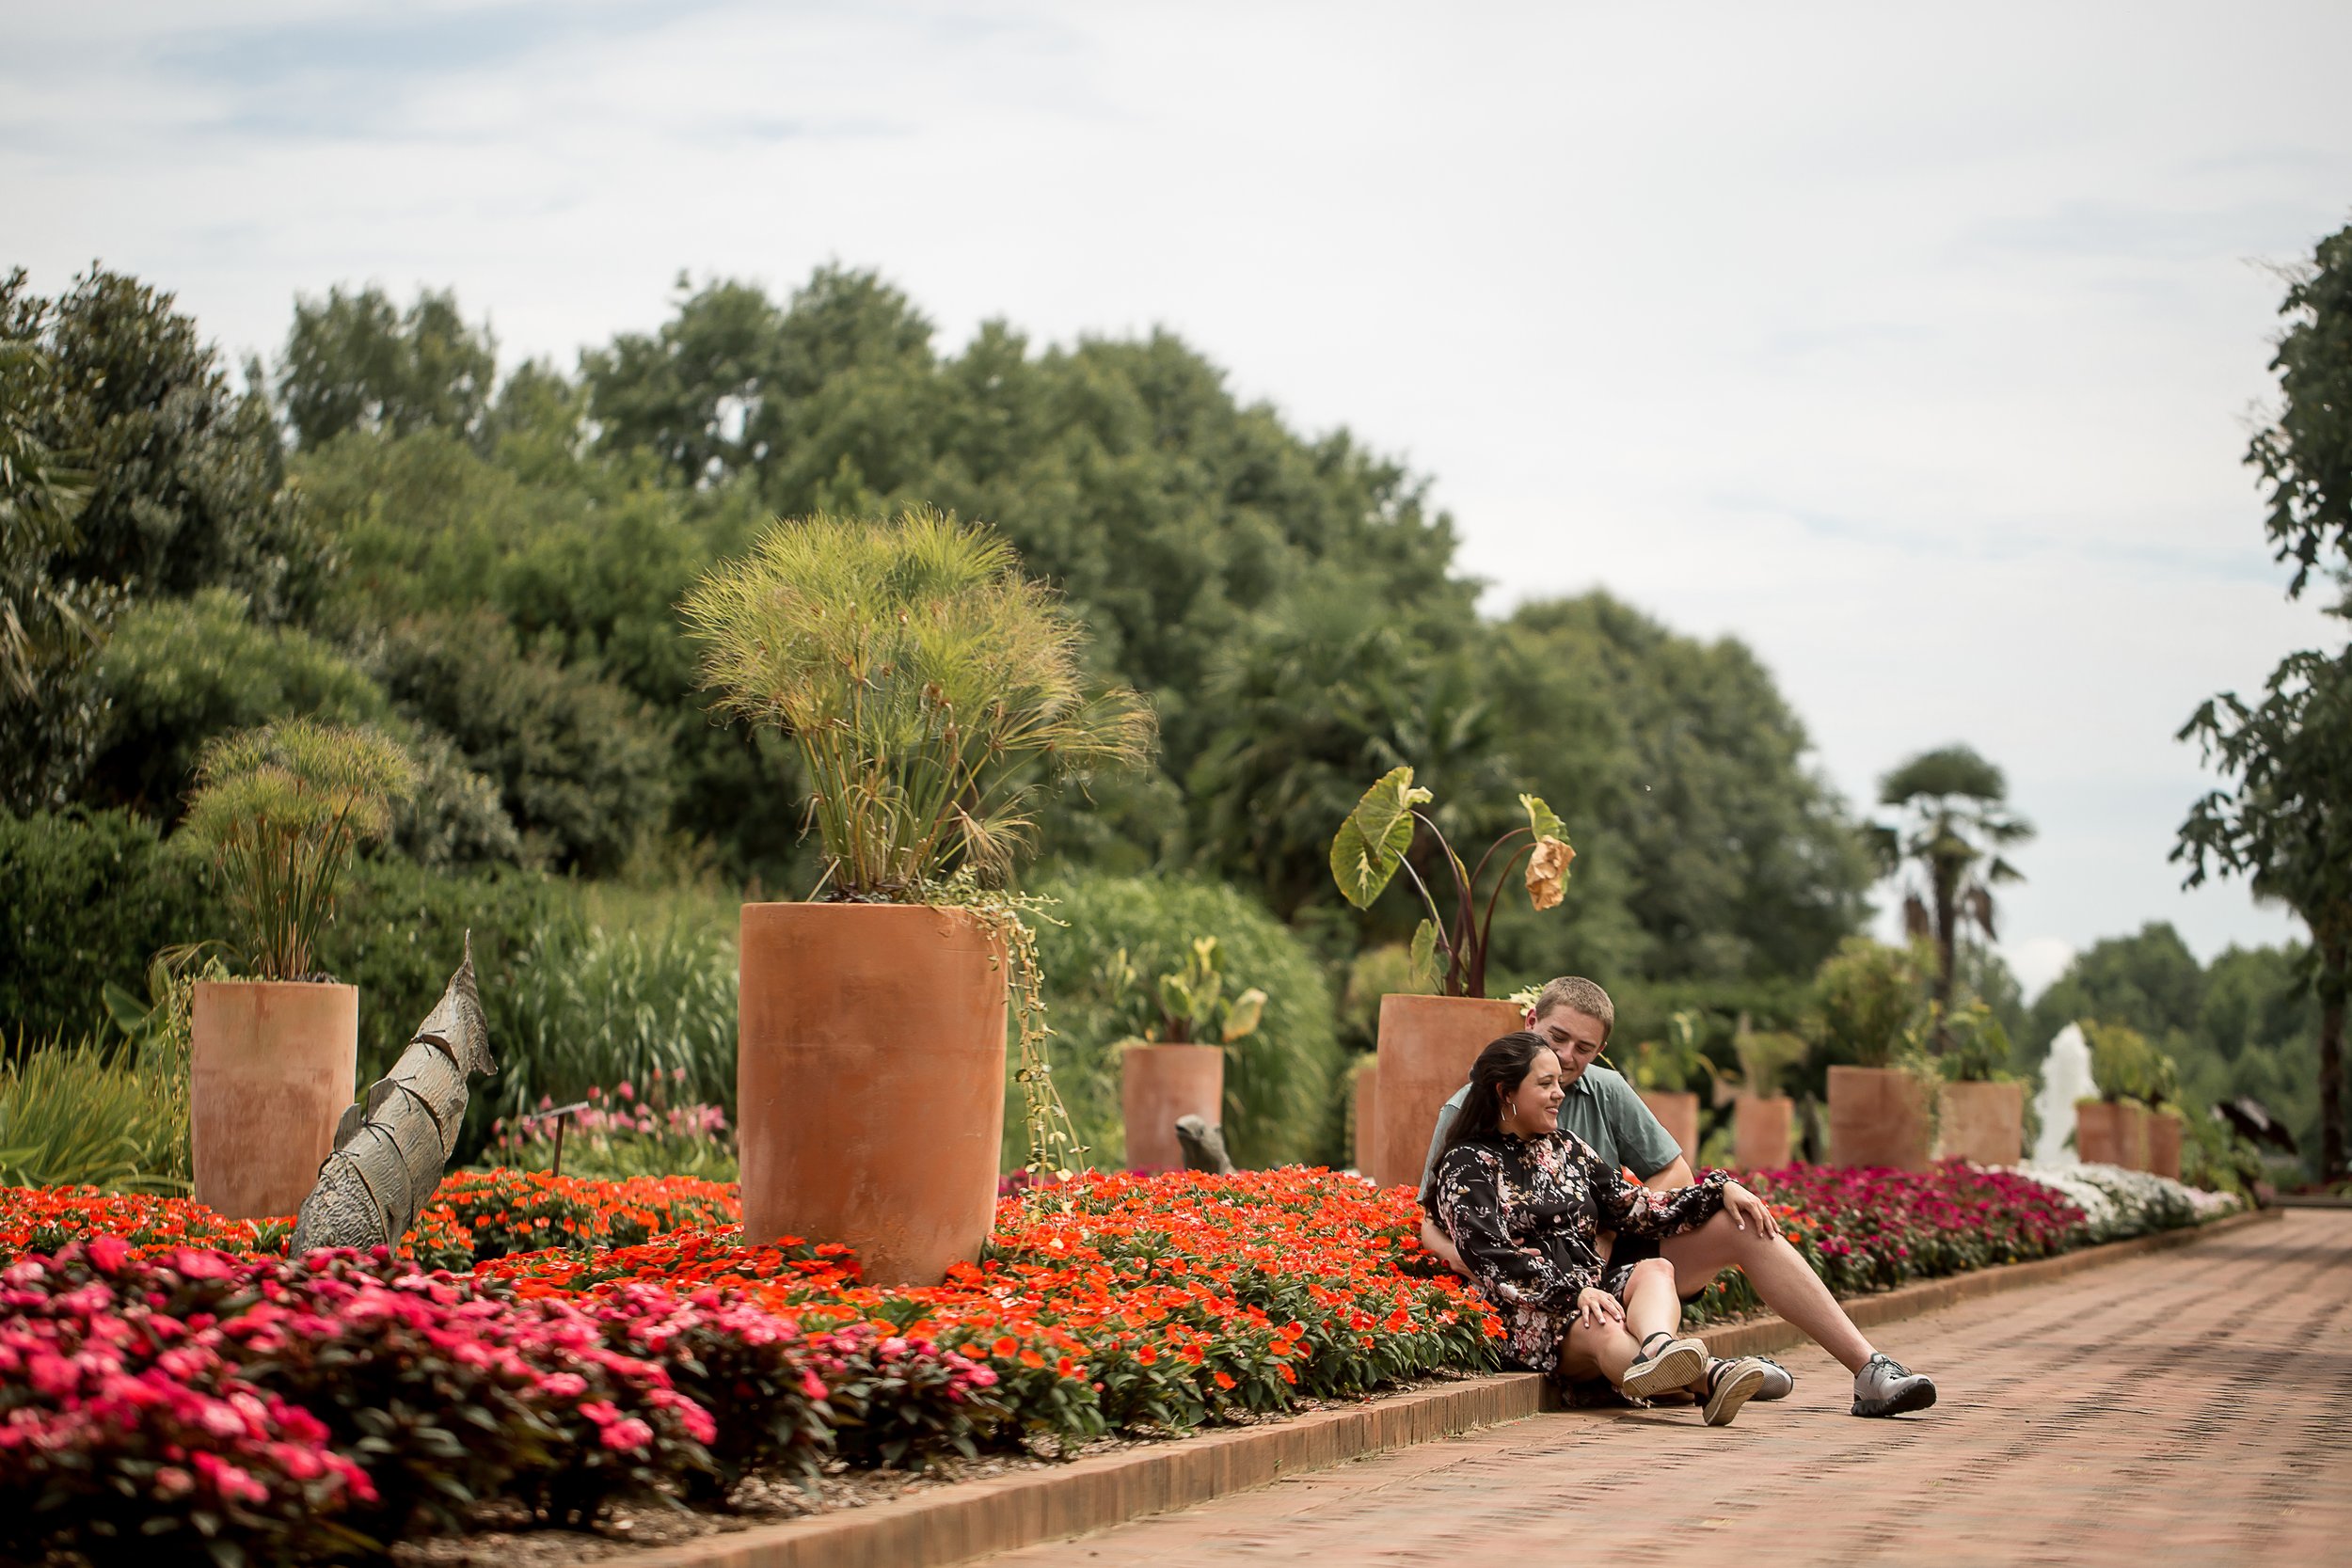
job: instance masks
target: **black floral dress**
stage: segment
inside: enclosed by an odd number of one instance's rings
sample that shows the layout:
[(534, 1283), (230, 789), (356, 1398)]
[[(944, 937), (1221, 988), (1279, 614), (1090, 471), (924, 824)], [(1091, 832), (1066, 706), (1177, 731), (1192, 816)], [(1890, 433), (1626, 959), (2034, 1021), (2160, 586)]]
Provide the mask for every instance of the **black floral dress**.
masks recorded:
[(1444, 1152), (1422, 1201), (1453, 1241), (1480, 1289), (1504, 1319), (1509, 1356), (1529, 1369), (1556, 1377), (1581, 1291), (1597, 1286), (1621, 1296), (1630, 1266), (1605, 1273), (1595, 1243), (1602, 1230), (1661, 1238), (1694, 1229), (1722, 1209), (1726, 1174), (1717, 1170), (1694, 1185), (1664, 1193), (1629, 1183), (1584, 1141), (1565, 1129), (1530, 1140), (1509, 1133), (1469, 1139)]

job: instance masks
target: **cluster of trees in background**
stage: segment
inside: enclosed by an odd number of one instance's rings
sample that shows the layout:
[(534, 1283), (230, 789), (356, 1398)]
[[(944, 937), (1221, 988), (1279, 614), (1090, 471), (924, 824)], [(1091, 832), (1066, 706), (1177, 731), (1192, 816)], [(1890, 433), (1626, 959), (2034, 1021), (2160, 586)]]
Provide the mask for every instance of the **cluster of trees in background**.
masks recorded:
[[(1152, 880), (1168, 908), (1206, 908), (1233, 889), (1309, 958), (1327, 1016), (1412, 919), (1401, 895), (1364, 917), (1342, 903), (1326, 868), (1330, 833), (1372, 778), (1410, 762), (1457, 843), (1501, 832), (1525, 789), (1558, 808), (1581, 853), (1563, 909), (1497, 921), (1496, 990), (1572, 968), (1611, 979), (1636, 1031), (1693, 1006), (1715, 1018), (1725, 1053), (1735, 1016), (1794, 1026), (1815, 970), (1865, 922), (1882, 847), (1811, 767), (1803, 725), (1744, 645), (1682, 636), (1605, 593), (1530, 601), (1489, 620), (1423, 480), (1341, 432), (1311, 438), (1232, 395), (1220, 371), (1170, 334), (1039, 348), (998, 321), (949, 352), (911, 300), (872, 273), (824, 267), (784, 300), (741, 281), (681, 282), (668, 321), (583, 354), (576, 367), (501, 363), (491, 333), (444, 293), (398, 303), (373, 287), (300, 301), (277, 361), (232, 375), (166, 292), (102, 269), (44, 298), (19, 274), (0, 284), (0, 795), (22, 844), (42, 824), (148, 847), (177, 820), (206, 738), (288, 713), (382, 726), (419, 759), (424, 783), (358, 897), (457, 918), (465, 901), (426, 888), (619, 885), (800, 895), (816, 879), (790, 750), (708, 714), (675, 607), (696, 578), (776, 515), (873, 514), (921, 501), (994, 525), (1089, 624), (1096, 672), (1150, 696), (1163, 738), (1151, 768), (1095, 779), (1048, 812), (1038, 875), (1106, 910), (1117, 879)], [(2013, 984), (1985, 949), (1949, 941), (2006, 868), (1985, 862), (1947, 886), (1913, 844), (1957, 983), (2010, 1017), (2022, 1050), (2032, 1041)], [(44, 945), (26, 931), (10, 958), (18, 1021), (43, 1027), (53, 948), (119, 969), (129, 937)], [(342, 966), (384, 935), (356, 914)], [(2292, 956), (2276, 956), (2280, 995), (2307, 993)], [(179, 907), (158, 893), (137, 916), (151, 925)]]

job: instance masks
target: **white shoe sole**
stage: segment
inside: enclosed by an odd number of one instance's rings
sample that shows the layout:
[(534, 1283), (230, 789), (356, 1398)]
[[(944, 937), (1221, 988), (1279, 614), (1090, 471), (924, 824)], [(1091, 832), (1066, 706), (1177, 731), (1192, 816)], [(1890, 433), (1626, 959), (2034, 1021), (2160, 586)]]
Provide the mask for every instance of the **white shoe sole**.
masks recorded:
[(1766, 1371), (1760, 1367), (1751, 1365), (1739, 1368), (1723, 1375), (1705, 1404), (1705, 1421), (1708, 1426), (1730, 1425), (1743, 1404), (1759, 1394), (1766, 1381)]
[(1633, 1362), (1619, 1388), (1629, 1398), (1646, 1399), (1671, 1390), (1686, 1388), (1698, 1380), (1704, 1371), (1706, 1357), (1704, 1346), (1697, 1340), (1677, 1338), (1651, 1360)]

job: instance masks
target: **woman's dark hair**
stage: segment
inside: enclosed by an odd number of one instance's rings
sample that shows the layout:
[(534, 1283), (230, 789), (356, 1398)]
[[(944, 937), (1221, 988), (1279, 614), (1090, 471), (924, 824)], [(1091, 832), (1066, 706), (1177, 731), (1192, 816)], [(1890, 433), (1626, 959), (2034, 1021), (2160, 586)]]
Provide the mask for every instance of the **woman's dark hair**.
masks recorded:
[(1474, 1138), (1493, 1136), (1500, 1131), (1502, 1102), (1520, 1087), (1541, 1054), (1558, 1054), (1548, 1039), (1532, 1032), (1520, 1031), (1502, 1036), (1484, 1047), (1470, 1069), (1468, 1095), (1460, 1111), (1454, 1117), (1438, 1155), (1438, 1163), (1456, 1145)]

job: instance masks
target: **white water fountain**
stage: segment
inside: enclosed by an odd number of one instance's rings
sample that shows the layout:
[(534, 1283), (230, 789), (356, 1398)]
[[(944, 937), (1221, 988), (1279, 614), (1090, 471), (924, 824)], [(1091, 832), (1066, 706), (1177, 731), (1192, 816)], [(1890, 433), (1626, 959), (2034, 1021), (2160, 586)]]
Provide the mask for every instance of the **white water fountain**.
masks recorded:
[(2078, 1024), (2069, 1023), (2053, 1038), (2042, 1070), (2042, 1087), (2036, 1101), (2041, 1129), (2031, 1157), (2034, 1164), (2042, 1165), (2072, 1165), (2079, 1163), (2075, 1152), (2064, 1145), (2075, 1126), (2074, 1102), (2096, 1094), (2089, 1045)]

